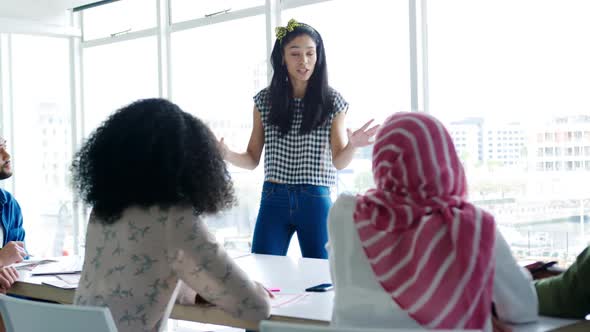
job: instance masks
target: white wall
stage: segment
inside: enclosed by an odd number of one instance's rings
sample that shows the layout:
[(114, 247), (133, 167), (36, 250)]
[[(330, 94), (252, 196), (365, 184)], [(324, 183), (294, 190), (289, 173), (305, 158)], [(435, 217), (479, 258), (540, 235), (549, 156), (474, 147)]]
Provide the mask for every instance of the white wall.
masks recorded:
[(0, 3), (0, 33), (26, 33), (37, 34), (60, 35), (79, 35), (78, 29), (72, 29), (70, 21), (70, 9), (79, 6), (94, 2), (97, 0), (2, 0)]

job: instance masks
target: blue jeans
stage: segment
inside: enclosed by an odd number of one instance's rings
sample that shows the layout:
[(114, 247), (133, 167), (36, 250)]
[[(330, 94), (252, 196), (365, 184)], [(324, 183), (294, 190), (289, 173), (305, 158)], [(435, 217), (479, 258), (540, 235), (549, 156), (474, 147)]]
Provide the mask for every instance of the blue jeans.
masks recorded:
[(325, 247), (327, 240), (327, 217), (332, 204), (329, 187), (303, 184), (294, 185), (265, 182), (263, 186), (261, 202), (253, 237), (252, 252), (260, 254), (286, 255), (292, 235), (297, 231), (302, 256), (310, 258), (327, 258), (327, 253)]

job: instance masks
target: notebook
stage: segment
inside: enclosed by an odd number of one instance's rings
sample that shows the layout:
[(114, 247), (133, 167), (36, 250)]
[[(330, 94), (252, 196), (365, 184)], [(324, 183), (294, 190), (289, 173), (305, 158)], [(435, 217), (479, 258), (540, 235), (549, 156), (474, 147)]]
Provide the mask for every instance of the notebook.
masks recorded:
[(17, 263), (10, 265), (13, 267), (17, 270), (26, 270), (31, 271), (36, 267), (40, 265), (46, 264), (48, 263), (57, 262), (57, 260), (47, 259), (43, 259), (39, 260), (24, 260), (23, 262)]
[(58, 288), (65, 289), (75, 289), (77, 288), (77, 284), (71, 284), (59, 279), (55, 279), (57, 280), (53, 280), (43, 281), (42, 284), (43, 284), (51, 286)]
[(82, 271), (83, 263), (83, 259), (80, 257), (76, 257), (72, 256), (65, 259), (37, 266), (31, 271), (31, 275), (35, 276), (44, 275), (70, 274), (80, 273)]

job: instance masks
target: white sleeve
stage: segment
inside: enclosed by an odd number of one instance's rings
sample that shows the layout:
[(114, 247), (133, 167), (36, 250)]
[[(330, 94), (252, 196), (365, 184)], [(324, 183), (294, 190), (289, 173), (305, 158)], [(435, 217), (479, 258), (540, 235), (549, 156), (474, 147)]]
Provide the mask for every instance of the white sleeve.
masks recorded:
[(496, 261), (494, 284), (493, 299), (498, 316), (503, 321), (511, 323), (524, 323), (538, 320), (538, 301), (531, 274), (525, 268), (518, 265), (510, 250), (509, 245), (498, 230), (496, 229), (495, 251)]
[(270, 299), (265, 289), (259, 284), (252, 281), (244, 271), (231, 259), (222, 246), (217, 243), (215, 237), (208, 230), (203, 220), (192, 215), (191, 211), (187, 210), (176, 216), (170, 223), (172, 237), (168, 247), (177, 253), (171, 267), (177, 272), (179, 279), (189, 287), (181, 286), (179, 302), (189, 302), (198, 294), (204, 299), (236, 317), (252, 321), (256, 321), (268, 318), (270, 314)]
[[(348, 229), (354, 229), (353, 222), (351, 219), (354, 211), (355, 198), (347, 194), (341, 194), (334, 203), (330, 210), (328, 217), (328, 243), (325, 245), (328, 253), (329, 264), (331, 277), (337, 294), (340, 287), (339, 278), (350, 273), (345, 270), (337, 270), (349, 267), (349, 255), (342, 249), (351, 250), (344, 247), (343, 243), (350, 243), (349, 238), (354, 235)], [(334, 254), (336, 250), (340, 250), (337, 256)]]

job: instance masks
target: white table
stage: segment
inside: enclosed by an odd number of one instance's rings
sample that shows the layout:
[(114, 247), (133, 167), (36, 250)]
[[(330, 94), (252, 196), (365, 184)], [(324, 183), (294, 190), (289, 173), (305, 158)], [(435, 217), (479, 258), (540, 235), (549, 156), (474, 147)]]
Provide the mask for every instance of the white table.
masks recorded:
[[(331, 282), (328, 261), (326, 260), (252, 254), (236, 258), (236, 262), (254, 279), (261, 282), (268, 287), (280, 288), (279, 297), (283, 294), (302, 294), (306, 288), (322, 283)], [(304, 298), (289, 305), (271, 309), (271, 320), (328, 325), (331, 319), (334, 295), (332, 291), (323, 293), (306, 293)], [(175, 305), (171, 318), (251, 329), (257, 329), (257, 323), (236, 319), (217, 308), (212, 307)], [(63, 303), (72, 303), (74, 291), (61, 289), (41, 284), (44, 280), (53, 280), (54, 276), (29, 276), (16, 283), (8, 293)], [(546, 317), (542, 317), (538, 323), (513, 326), (514, 332), (543, 332), (576, 323), (576, 320), (565, 320)]]
[[(299, 258), (265, 255), (257, 255), (253, 254), (236, 260), (243, 269), (254, 279), (269, 287), (278, 287), (281, 291), (276, 295), (295, 293), (304, 293), (306, 288), (323, 283), (331, 283), (328, 260)], [(332, 306), (334, 295), (333, 290), (322, 293), (307, 293), (305, 299), (283, 308), (271, 308), (271, 315), (301, 319), (330, 322), (332, 314)]]
[[(263, 255), (247, 255), (236, 258), (236, 262), (254, 279), (270, 287), (282, 289), (277, 296), (279, 301), (281, 294), (304, 294), (304, 289), (317, 284), (330, 282), (329, 268), (326, 260)], [(271, 309), (271, 320), (327, 325), (331, 318), (333, 291), (324, 293), (306, 293), (304, 299), (291, 305)], [(16, 282), (9, 291), (10, 294), (18, 295), (65, 304), (72, 304), (75, 290), (62, 289), (42, 284), (43, 282), (56, 280), (56, 276), (32, 276), (22, 273), (20, 281)], [(234, 318), (218, 308), (205, 306), (197, 306), (175, 305), (170, 318), (250, 329), (258, 329), (257, 323)]]

